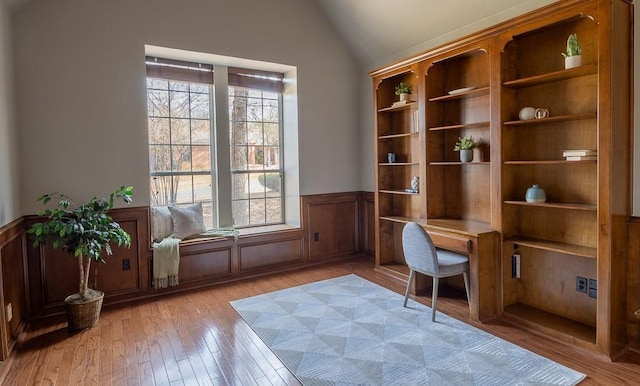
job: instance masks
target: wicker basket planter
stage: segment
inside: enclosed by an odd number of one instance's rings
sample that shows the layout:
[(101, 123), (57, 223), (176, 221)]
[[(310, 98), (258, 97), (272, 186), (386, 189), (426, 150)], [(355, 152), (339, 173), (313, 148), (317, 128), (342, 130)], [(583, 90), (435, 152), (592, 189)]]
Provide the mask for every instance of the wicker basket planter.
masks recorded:
[(104, 292), (88, 289), (87, 291), (91, 298), (89, 300), (83, 299), (82, 300), (78, 294), (71, 295), (65, 298), (65, 307), (68, 323), (68, 331), (79, 331), (93, 327), (98, 323), (104, 297)]

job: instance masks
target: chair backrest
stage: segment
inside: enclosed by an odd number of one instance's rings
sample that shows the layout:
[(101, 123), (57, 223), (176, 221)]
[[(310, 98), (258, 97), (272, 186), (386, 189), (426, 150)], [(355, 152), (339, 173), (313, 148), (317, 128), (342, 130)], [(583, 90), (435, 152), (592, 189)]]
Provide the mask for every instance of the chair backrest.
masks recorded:
[(421, 226), (414, 222), (409, 222), (404, 227), (402, 235), (402, 244), (406, 262), (409, 267), (421, 272), (438, 274), (439, 272), (439, 267), (436, 248), (427, 232)]

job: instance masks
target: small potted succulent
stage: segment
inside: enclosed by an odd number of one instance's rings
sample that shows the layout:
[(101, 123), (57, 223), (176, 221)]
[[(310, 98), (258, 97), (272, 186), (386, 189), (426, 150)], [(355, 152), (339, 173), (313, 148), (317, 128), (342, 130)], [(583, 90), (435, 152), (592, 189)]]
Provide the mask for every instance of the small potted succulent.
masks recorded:
[(113, 208), (114, 200), (120, 199), (126, 203), (132, 202), (133, 188), (122, 186), (110, 195), (108, 199), (94, 197), (84, 204), (76, 205), (70, 198), (65, 195), (57, 193), (45, 194), (37, 199), (45, 205), (52, 200), (56, 201), (56, 206), (37, 213), (45, 219), (41, 222), (33, 224), (27, 232), (32, 235), (34, 248), (49, 242), (55, 248), (60, 248), (76, 259), (79, 270), (78, 293), (68, 296), (65, 300), (65, 307), (69, 324), (67, 329), (74, 331), (81, 330), (92, 327), (97, 324), (104, 296), (103, 292), (92, 289), (88, 287), (91, 260), (104, 263), (103, 254), (112, 255), (111, 244), (130, 247), (131, 243), (130, 235), (115, 222), (107, 212)]
[(565, 59), (565, 69), (568, 69), (581, 66), (582, 64), (582, 50), (580, 46), (578, 40), (577, 35), (578, 34), (574, 33), (569, 35), (567, 42), (566, 52), (562, 53)]
[(472, 136), (467, 136), (463, 137), (459, 137), (454, 147), (454, 151), (460, 151), (460, 162), (471, 162), (473, 159), (473, 150), (478, 146), (478, 142), (474, 140)]
[(400, 101), (407, 101), (412, 90), (412, 86), (410, 83), (406, 82), (401, 82), (396, 86), (395, 90), (395, 94), (399, 96), (400, 97)]

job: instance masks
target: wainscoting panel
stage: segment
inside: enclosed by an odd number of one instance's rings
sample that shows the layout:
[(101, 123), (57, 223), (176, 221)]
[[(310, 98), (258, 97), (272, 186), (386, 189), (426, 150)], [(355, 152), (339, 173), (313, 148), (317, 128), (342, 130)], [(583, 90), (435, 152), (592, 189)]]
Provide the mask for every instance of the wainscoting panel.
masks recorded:
[[(92, 264), (90, 286), (105, 292), (105, 306), (145, 298), (238, 280), (274, 272), (298, 269), (303, 266), (348, 258), (366, 251), (364, 247), (373, 249), (373, 203), (373, 195), (368, 192), (371, 203), (363, 204), (363, 192), (352, 192), (306, 196), (302, 197), (302, 227), (268, 233), (243, 235), (236, 241), (229, 238), (215, 238), (184, 241), (180, 246), (181, 257), (178, 286), (154, 291), (151, 285), (153, 258), (150, 234), (149, 207), (116, 208), (110, 213), (132, 236), (132, 248), (114, 248), (114, 255), (105, 257), (107, 264)], [(63, 312), (64, 297), (76, 292), (78, 270), (76, 261), (61, 251), (46, 247), (26, 249), (30, 287), (29, 297), (32, 317), (38, 318)], [(26, 216), (24, 222), (25, 229), (41, 219), (37, 216)], [(315, 232), (319, 234), (318, 242), (313, 239)]]
[(297, 238), (295, 239), (266, 243), (243, 245), (238, 246), (239, 271), (242, 273), (259, 269), (285, 264), (298, 264), (302, 263), (303, 249), (303, 238)]
[(306, 235), (308, 240), (309, 260), (327, 259), (338, 255), (343, 255), (358, 252), (359, 240), (359, 207), (360, 193), (344, 193), (342, 194), (303, 196), (303, 218), (308, 226)]
[(375, 211), (374, 194), (371, 192), (361, 192), (361, 205), (362, 209), (360, 222), (361, 226), (362, 242), (361, 250), (371, 257), (375, 257)]
[[(90, 271), (89, 287), (105, 292), (105, 304), (115, 300), (131, 297), (145, 289), (143, 285), (148, 279), (148, 249), (150, 237), (148, 223), (149, 211), (147, 207), (113, 209), (110, 214), (131, 236), (132, 242), (130, 248), (113, 246), (113, 255), (104, 257), (106, 264), (93, 262)], [(59, 249), (55, 251), (49, 244), (38, 248), (29, 247), (27, 251), (31, 289), (30, 296), (32, 308), (32, 315), (36, 317), (48, 314), (62, 312), (65, 297), (78, 291), (79, 270), (77, 260), (67, 253)], [(27, 228), (42, 219), (36, 216), (29, 216), (26, 221)]]
[(187, 244), (180, 247), (180, 262), (179, 277), (180, 283), (186, 283), (214, 278), (232, 274), (232, 260), (233, 248), (227, 243), (219, 243), (223, 245), (216, 245), (212, 248), (211, 243), (201, 243), (199, 244)]
[[(0, 259), (1, 263), (0, 288), (0, 303), (4, 307), (0, 311), (0, 360), (5, 360), (10, 352), (15, 342), (25, 325), (28, 312), (28, 306), (26, 292), (27, 287), (24, 255), (25, 243), (24, 223), (21, 218), (9, 224), (0, 228)], [(8, 308), (11, 308), (11, 319), (9, 321)]]
[(640, 320), (633, 314), (640, 309), (640, 218), (634, 217), (629, 221), (628, 234), (628, 248), (627, 271), (627, 310), (626, 314), (627, 328), (627, 335), (630, 348), (640, 352)]

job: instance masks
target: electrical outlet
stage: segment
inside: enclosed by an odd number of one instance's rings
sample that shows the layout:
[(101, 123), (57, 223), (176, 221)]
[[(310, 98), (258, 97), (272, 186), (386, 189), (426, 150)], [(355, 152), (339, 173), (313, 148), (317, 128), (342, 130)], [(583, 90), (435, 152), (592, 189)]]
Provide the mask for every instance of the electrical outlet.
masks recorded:
[(125, 270), (130, 270), (131, 266), (130, 263), (130, 259), (128, 258), (126, 258), (122, 260), (122, 269)]
[(576, 282), (576, 291), (580, 292), (587, 293), (587, 279), (582, 277), (579, 277), (578, 275)]
[(6, 307), (6, 318), (7, 322), (9, 322), (11, 321), (13, 316), (12, 309), (12, 303), (8, 303)]
[(319, 232), (315, 232), (314, 235), (314, 241), (319, 241)]
[(589, 297), (593, 298), (597, 298), (597, 280), (593, 279), (589, 279)]

